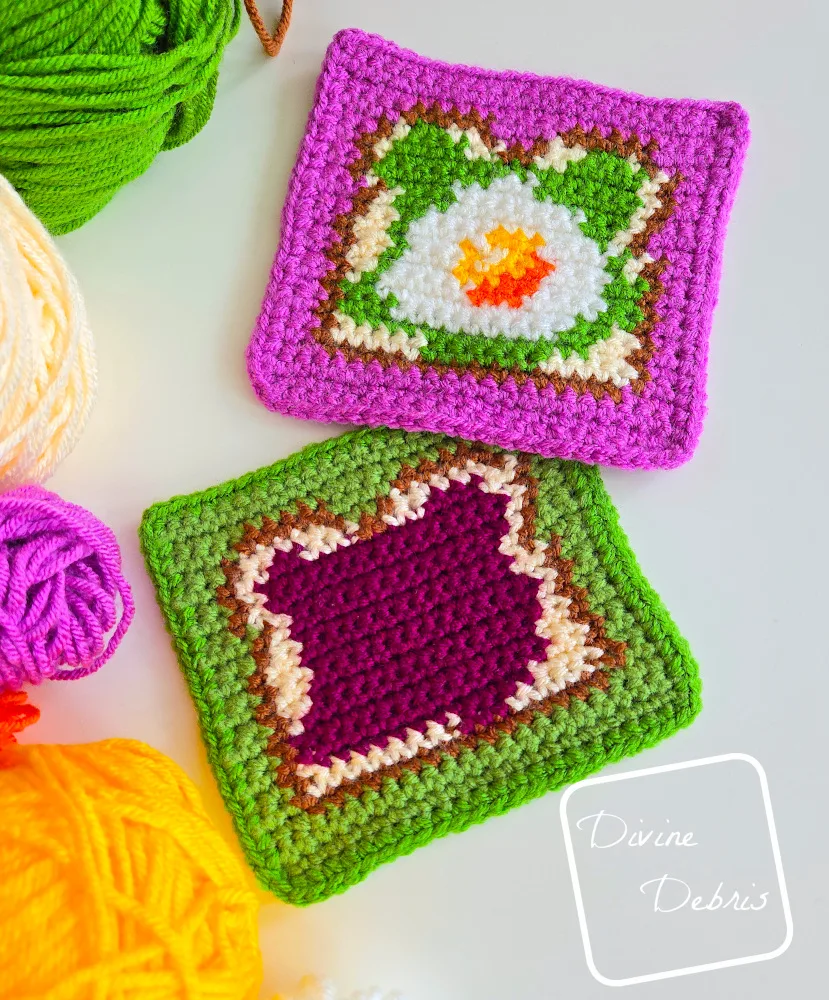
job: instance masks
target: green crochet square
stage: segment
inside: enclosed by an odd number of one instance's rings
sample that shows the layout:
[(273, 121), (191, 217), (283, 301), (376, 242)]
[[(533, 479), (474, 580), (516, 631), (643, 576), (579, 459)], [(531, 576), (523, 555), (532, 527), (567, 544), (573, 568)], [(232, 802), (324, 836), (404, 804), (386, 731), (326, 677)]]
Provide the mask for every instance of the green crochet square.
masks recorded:
[(262, 885), (286, 901), (305, 905), (344, 890), (387, 861), (644, 749), (691, 722), (700, 707), (700, 684), (692, 654), (636, 564), (596, 468), (434, 436), (381, 429), (346, 434), (222, 486), (151, 507), (139, 530), (146, 562), (197, 708), (210, 761), (248, 859)]

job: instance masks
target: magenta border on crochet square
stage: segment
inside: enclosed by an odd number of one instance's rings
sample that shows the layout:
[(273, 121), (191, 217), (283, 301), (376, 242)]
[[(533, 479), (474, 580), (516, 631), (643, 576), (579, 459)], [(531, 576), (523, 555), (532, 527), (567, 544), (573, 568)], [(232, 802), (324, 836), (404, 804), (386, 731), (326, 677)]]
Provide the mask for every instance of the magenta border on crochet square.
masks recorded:
[[(449, 65), (418, 56), (376, 36), (352, 29), (340, 32), (329, 46), (283, 212), (281, 239), (259, 318), (247, 351), (249, 377), (258, 396), (271, 409), (300, 418), (441, 432), (541, 454), (633, 468), (673, 467), (690, 458), (698, 440), (705, 408), (705, 378), (711, 317), (716, 300), (724, 236), (749, 137), (747, 113), (736, 103), (648, 98), (575, 80)], [(652, 335), (655, 351), (647, 366), (649, 379), (639, 394), (626, 386), (619, 401), (526, 381), (522, 385), (460, 373), (388, 366), (332, 355), (314, 338), (315, 312), (325, 293), (320, 281), (331, 266), (325, 252), (334, 237), (332, 221), (350, 207), (357, 186), (347, 167), (357, 158), (356, 138), (375, 129), (382, 115), (395, 119), (418, 102), (494, 116), (492, 131), (509, 145), (581, 127), (657, 143), (654, 159), (667, 174), (682, 174), (674, 210), (662, 229), (651, 237), (648, 253), (669, 258)]]

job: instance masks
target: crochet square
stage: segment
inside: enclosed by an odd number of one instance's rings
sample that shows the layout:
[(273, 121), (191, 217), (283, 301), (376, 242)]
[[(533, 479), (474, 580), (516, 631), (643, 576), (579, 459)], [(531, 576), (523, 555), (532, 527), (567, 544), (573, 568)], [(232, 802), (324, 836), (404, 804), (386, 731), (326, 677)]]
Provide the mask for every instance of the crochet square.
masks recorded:
[(145, 558), (199, 714), (211, 764), (247, 856), (261, 883), (285, 900), (304, 905), (343, 890), (384, 862), (651, 745), (690, 722), (700, 707), (698, 672), (688, 649), (637, 566), (595, 468), (425, 433), (365, 429), (319, 445), (237, 481), (149, 508), (140, 529)]
[(328, 51), (283, 213), (281, 242), (247, 358), (255, 392), (268, 407), (297, 417), (444, 432), (542, 454), (631, 467), (671, 467), (689, 458), (699, 436), (704, 407), (707, 342), (717, 287), (723, 237), (748, 138), (747, 116), (737, 104), (651, 99), (564, 78), (493, 72), (424, 59), (376, 37), (351, 29), (336, 36)]

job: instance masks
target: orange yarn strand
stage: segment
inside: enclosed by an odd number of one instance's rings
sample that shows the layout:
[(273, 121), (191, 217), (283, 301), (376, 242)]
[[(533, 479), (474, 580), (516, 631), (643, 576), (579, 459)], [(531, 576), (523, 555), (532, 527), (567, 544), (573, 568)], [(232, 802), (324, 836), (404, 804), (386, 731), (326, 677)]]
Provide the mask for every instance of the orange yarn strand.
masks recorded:
[(32, 705), (27, 704), (27, 695), (23, 692), (17, 691), (0, 694), (0, 749), (16, 742), (16, 734), (37, 721), (40, 715), (39, 709)]
[(252, 25), (262, 44), (264, 50), (267, 55), (273, 57), (279, 53), (290, 24), (293, 0), (283, 0), (280, 17), (272, 35), (268, 30), (259, 12), (255, 0), (244, 0), (244, 5)]

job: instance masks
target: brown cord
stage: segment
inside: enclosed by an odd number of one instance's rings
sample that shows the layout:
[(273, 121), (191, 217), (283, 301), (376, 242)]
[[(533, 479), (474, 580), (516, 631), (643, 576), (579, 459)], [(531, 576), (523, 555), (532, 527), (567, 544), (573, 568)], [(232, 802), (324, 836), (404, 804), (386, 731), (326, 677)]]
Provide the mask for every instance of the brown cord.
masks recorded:
[(293, 0), (283, 0), (280, 17), (273, 34), (269, 33), (257, 7), (255, 0), (244, 0), (244, 5), (252, 25), (262, 44), (264, 50), (267, 55), (272, 57), (278, 55), (289, 26), (292, 10)]

